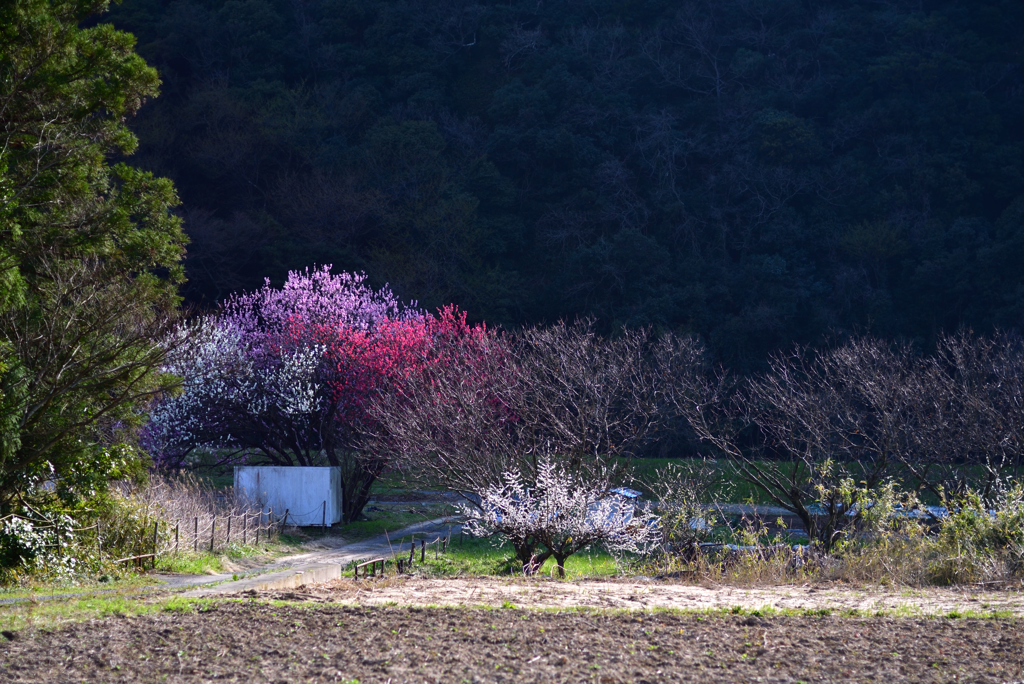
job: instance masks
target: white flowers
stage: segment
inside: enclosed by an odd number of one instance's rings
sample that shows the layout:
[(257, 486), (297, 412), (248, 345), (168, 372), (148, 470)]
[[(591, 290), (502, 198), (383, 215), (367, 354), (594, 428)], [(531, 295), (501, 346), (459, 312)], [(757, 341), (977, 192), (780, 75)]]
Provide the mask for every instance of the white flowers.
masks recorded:
[(194, 449), (238, 448), (231, 434), (231, 424), (238, 415), (247, 415), (254, 423), (276, 413), (300, 420), (320, 410), (324, 401), (324, 387), (318, 376), (325, 350), (322, 345), (310, 344), (274, 354), (254, 349), (243, 332), (222, 317), (209, 316), (183, 325), (168, 342), (169, 353), (164, 371), (183, 378), (181, 394), (163, 398), (152, 407), (143, 443), (158, 460), (178, 461)]
[(659, 540), (656, 515), (637, 509), (631, 500), (610, 490), (607, 477), (600, 476), (592, 480), (586, 480), (565, 470), (548, 458), (538, 464), (534, 488), (529, 487), (520, 473), (506, 472), (502, 482), (481, 493), (480, 509), (466, 507), (467, 531), (478, 536), (502, 535), (514, 545), (526, 571), (531, 572), (530, 564), (538, 568), (550, 555), (555, 557), (560, 573), (564, 575), (564, 559), (597, 543), (614, 553), (644, 553)]

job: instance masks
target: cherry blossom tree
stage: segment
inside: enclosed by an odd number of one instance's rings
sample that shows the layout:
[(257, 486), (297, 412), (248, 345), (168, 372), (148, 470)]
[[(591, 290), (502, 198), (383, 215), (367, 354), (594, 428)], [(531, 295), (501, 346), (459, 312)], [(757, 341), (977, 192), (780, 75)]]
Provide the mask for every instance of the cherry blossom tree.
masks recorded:
[(594, 545), (601, 545), (614, 553), (642, 553), (658, 541), (657, 516), (647, 511), (641, 511), (612, 490), (610, 474), (591, 471), (585, 478), (567, 469), (550, 458), (544, 458), (538, 464), (535, 481), (529, 484), (520, 472), (508, 471), (501, 481), (482, 492), (480, 508), (465, 506), (468, 532), (480, 536), (500, 535), (512, 544), (525, 572), (537, 571), (549, 557), (554, 557), (560, 578), (565, 576), (564, 564), (567, 558)]
[(344, 521), (354, 520), (365, 506), (373, 482), (391, 465), (388, 456), (363, 437), (375, 424), (367, 409), (373, 395), (393, 390), (430, 360), (430, 339), (466, 322), (454, 309), (443, 310), (440, 317), (429, 316), (410, 305), (402, 305), (386, 287), (376, 292), (365, 283), (365, 275), (332, 274), (329, 266), (290, 274), (281, 290), (266, 284), (260, 290), (230, 298), (218, 314), (203, 317), (178, 329), (165, 370), (184, 379), (181, 394), (165, 397), (153, 407), (144, 442), (158, 463), (180, 467), (196, 449), (216, 453), (223, 461), (248, 459), (258, 455), (263, 461), (281, 465), (328, 465), (342, 467)]

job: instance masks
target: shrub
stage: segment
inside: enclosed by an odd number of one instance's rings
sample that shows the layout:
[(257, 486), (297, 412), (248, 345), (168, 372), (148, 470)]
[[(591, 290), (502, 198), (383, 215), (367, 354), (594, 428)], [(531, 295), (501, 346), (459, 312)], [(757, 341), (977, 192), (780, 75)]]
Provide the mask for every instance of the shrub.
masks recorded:
[(1024, 567), (1024, 486), (1018, 483), (1000, 494), (993, 509), (989, 509), (977, 493), (970, 493), (956, 502), (948, 516), (942, 521), (936, 542), (939, 557), (931, 563), (932, 581), (943, 584), (975, 582), (985, 579), (997, 580), (1019, 575)]
[(11, 516), (0, 522), (0, 584), (9, 584), (28, 573), (40, 575), (52, 580), (66, 580), (73, 577), (79, 563), (74, 556), (66, 553), (66, 549), (73, 541), (73, 521), (67, 516), (55, 516), (52, 520), (36, 522), (23, 518)]
[(671, 564), (676, 561), (689, 562), (696, 559), (700, 543), (708, 540), (718, 516), (711, 503), (711, 479), (718, 474), (716, 469), (703, 462), (691, 463), (684, 465), (671, 464), (657, 471), (653, 485), (659, 518), (660, 544), (659, 551)]
[[(215, 529), (216, 545), (222, 548), (227, 540), (223, 518), (233, 515), (237, 526), (242, 516), (261, 525), (263, 540), (276, 526), (270, 521), (264, 521), (258, 506), (244, 498), (236, 499), (231, 492), (219, 493), (190, 474), (173, 477), (156, 473), (144, 482), (121, 481), (114, 484), (109, 490), (95, 495), (81, 507), (69, 512), (49, 513), (43, 517), (8, 516), (0, 522), (0, 585), (23, 585), (35, 582), (74, 583), (91, 577), (127, 575), (133, 571), (133, 565), (122, 561), (154, 552), (154, 524), (157, 524), (156, 552), (163, 554), (174, 550), (174, 525), (183, 521), (181, 551), (186, 552), (190, 548), (195, 521), (203, 540), (200, 548), (207, 548), (214, 516), (222, 520)], [(250, 521), (249, 532), (255, 531)]]

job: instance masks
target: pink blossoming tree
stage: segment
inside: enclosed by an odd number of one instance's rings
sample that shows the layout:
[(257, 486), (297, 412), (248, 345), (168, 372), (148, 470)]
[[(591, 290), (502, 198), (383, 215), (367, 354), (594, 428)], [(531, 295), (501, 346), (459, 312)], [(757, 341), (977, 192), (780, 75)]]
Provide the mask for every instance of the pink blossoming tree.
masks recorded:
[(266, 284), (258, 291), (229, 298), (219, 314), (201, 318), (179, 329), (166, 370), (184, 379), (181, 394), (161, 400), (152, 410), (145, 442), (158, 464), (181, 466), (196, 449), (219, 454), (222, 461), (253, 459), (280, 465), (340, 465), (344, 492), (343, 517), (346, 523), (356, 519), (367, 502), (373, 482), (392, 465), (379, 425), (369, 411), (373, 398), (384, 393), (401, 394), (402, 383), (442, 360), (433, 341), (473, 333), (463, 314), (449, 307), (434, 317), (401, 302), (386, 288), (374, 292), (362, 275), (332, 274), (329, 266), (290, 274), (281, 290)]

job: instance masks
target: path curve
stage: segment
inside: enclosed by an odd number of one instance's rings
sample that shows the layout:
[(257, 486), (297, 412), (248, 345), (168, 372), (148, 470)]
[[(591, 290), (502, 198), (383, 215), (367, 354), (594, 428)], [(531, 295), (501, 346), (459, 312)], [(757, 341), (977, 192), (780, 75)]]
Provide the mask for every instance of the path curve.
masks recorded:
[(398, 530), (362, 541), (349, 543), (336, 548), (291, 555), (279, 559), (257, 570), (257, 575), (235, 580), (233, 574), (209, 576), (209, 580), (201, 576), (161, 576), (173, 588), (193, 586), (201, 583), (213, 586), (200, 586), (186, 592), (185, 596), (212, 596), (250, 590), (288, 589), (308, 583), (329, 581), (340, 577), (342, 569), (352, 561), (391, 556), (399, 552), (396, 541), (411, 535), (432, 537), (436, 535), (447, 534), (450, 527), (454, 535), (461, 531), (461, 525), (450, 518), (444, 517), (417, 523)]

